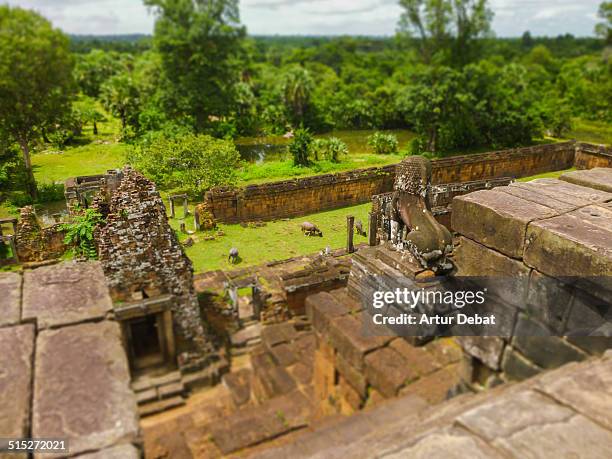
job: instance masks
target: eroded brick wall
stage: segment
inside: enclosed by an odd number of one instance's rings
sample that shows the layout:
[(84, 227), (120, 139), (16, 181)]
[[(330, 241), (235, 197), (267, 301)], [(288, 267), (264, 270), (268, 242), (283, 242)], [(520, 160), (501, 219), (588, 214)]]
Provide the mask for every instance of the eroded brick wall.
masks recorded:
[(38, 262), (60, 258), (68, 248), (64, 242), (66, 232), (63, 229), (61, 224), (57, 224), (43, 228), (39, 222), (32, 206), (26, 206), (20, 209), (20, 215), (15, 235), (15, 244), (18, 257), (21, 262)]
[[(207, 192), (204, 201), (209, 205), (218, 221), (229, 223), (292, 217), (320, 211), (368, 202), (371, 196), (391, 191), (394, 183), (395, 164), (379, 168), (371, 168), (335, 174), (330, 174), (245, 187), (237, 190), (217, 189)], [(485, 153), (452, 157), (432, 161), (432, 183), (437, 184), (464, 182), (505, 177), (519, 178), (546, 172), (568, 169), (574, 166), (575, 157), (581, 159), (578, 168), (590, 168), (611, 160), (608, 149), (572, 141)], [(583, 152), (577, 155), (577, 149)]]

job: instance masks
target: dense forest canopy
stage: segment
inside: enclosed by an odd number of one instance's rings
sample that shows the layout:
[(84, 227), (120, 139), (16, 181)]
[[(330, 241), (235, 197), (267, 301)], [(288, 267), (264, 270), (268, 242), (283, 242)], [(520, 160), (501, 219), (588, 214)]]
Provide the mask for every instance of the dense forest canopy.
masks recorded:
[[(521, 146), (545, 135), (562, 137), (576, 118), (610, 123), (612, 117), (611, 2), (603, 2), (598, 12), (600, 20), (593, 37), (534, 37), (527, 31), (519, 38), (496, 38), (490, 30), (494, 12), (487, 0), (400, 0), (403, 13), (398, 19), (398, 33), (392, 37), (249, 36), (240, 21), (238, 0), (144, 0), (156, 16), (154, 36), (73, 36), (69, 39), (34, 12), (8, 7), (0, 7), (0, 133), (0, 188), (9, 186), (9, 177), (25, 166), (25, 183), (34, 197), (28, 152), (42, 142), (62, 146), (71, 143), (83, 126), (101, 120), (100, 105), (121, 121), (121, 141), (136, 145), (140, 154), (134, 155), (145, 170), (165, 158), (170, 158), (159, 169), (171, 168), (172, 151), (186, 151), (180, 144), (182, 138), (191, 145), (215, 146), (215, 152), (232, 150), (211, 140), (288, 133), (303, 129), (303, 136), (343, 129), (410, 129), (418, 135), (406, 154), (423, 153), (440, 156), (454, 151)], [(28, 73), (18, 73), (8, 63), (25, 53), (40, 57), (26, 66), (38, 86), (29, 88)], [(17, 123), (14, 113), (28, 93), (34, 109), (21, 130), (9, 128)], [(29, 25), (23, 40), (14, 40), (5, 33), (16, 22)], [(193, 187), (201, 191), (203, 183), (218, 183), (208, 178)], [(223, 160), (206, 163), (215, 164), (222, 168)]]

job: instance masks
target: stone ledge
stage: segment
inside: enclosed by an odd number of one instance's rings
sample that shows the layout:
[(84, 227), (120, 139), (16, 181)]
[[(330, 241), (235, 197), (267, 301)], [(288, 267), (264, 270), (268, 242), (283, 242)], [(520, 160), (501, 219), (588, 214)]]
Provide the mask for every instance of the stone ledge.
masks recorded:
[(598, 168), (600, 167), (588, 170), (582, 170), (565, 173), (560, 176), (560, 180), (571, 183), (607, 192), (612, 193), (612, 169), (608, 168)]

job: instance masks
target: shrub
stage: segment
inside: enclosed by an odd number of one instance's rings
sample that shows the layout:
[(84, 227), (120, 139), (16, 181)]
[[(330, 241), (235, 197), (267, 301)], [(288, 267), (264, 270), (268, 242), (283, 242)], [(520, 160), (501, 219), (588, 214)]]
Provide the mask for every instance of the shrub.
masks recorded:
[(343, 141), (335, 137), (332, 137), (324, 139), (316, 139), (313, 144), (313, 148), (317, 157), (320, 156), (325, 159), (336, 163), (340, 162), (341, 157), (348, 154), (348, 147)]
[(399, 145), (396, 135), (380, 132), (375, 132), (374, 134), (368, 137), (368, 145), (373, 148), (374, 152), (377, 154), (390, 154), (397, 153)]
[(310, 162), (309, 157), (313, 142), (313, 137), (308, 130), (303, 128), (295, 131), (294, 137), (292, 141), (288, 146), (288, 149), (293, 158), (294, 165), (299, 167), (308, 166)]
[(89, 259), (97, 259), (97, 253), (94, 240), (94, 231), (97, 225), (101, 224), (103, 221), (102, 215), (93, 209), (86, 209), (84, 213), (75, 217), (73, 222), (61, 226), (66, 231), (67, 231), (64, 242), (72, 247), (73, 254), (78, 257), (83, 257)]
[(38, 193), (38, 197), (37, 202), (42, 203), (61, 201), (65, 199), (64, 192), (64, 185), (60, 183), (38, 183), (37, 186)]
[(192, 194), (197, 195), (214, 187), (235, 185), (237, 178), (237, 172), (243, 163), (233, 141), (216, 139), (207, 135), (186, 134), (174, 137), (158, 136), (154, 137), (146, 144), (142, 145), (128, 154), (128, 162), (163, 187), (178, 187)]

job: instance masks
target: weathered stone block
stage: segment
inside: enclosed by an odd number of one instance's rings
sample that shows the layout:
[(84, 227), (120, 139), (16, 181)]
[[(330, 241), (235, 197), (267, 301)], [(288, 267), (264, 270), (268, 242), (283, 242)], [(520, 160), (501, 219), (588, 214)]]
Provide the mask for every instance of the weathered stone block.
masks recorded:
[(419, 377), (433, 372), (441, 367), (443, 363), (438, 361), (435, 356), (423, 347), (419, 347), (411, 345), (404, 338), (396, 338), (389, 345), (392, 349), (399, 353), (401, 356), (410, 367), (414, 375)]
[(588, 206), (569, 213), (544, 220), (529, 223), (526, 234), (527, 240), (525, 251), (525, 263), (543, 273), (555, 277), (571, 276), (582, 277), (601, 277), (612, 276), (612, 211), (599, 206)]
[(98, 323), (87, 323), (39, 333), (36, 344), (36, 360), (32, 428), (32, 436), (40, 438), (50, 437), (69, 438), (71, 454), (106, 448), (120, 443), (137, 441), (139, 429), (135, 396), (129, 387), (130, 377), (119, 326), (113, 322), (106, 321)]
[(606, 457), (612, 438), (612, 434), (586, 418), (578, 415), (566, 407), (556, 403), (543, 395), (530, 391), (523, 391), (493, 399), (458, 416), (457, 422), (476, 433), (496, 447), (501, 449), (511, 457), (581, 457), (586, 454), (590, 457)]
[(612, 360), (600, 362), (594, 362), (589, 365), (585, 365), (580, 371), (568, 371), (564, 373), (544, 374), (537, 380), (537, 388), (563, 404), (593, 419), (610, 430), (612, 430)]
[(408, 364), (398, 352), (389, 347), (385, 347), (369, 354), (365, 358), (365, 375), (369, 383), (386, 397), (394, 397), (398, 392), (400, 388), (416, 380), (419, 376), (415, 369)]
[(337, 302), (335, 298), (330, 294), (326, 292), (321, 292), (309, 296), (306, 300), (305, 305), (307, 314), (312, 322), (314, 328), (320, 335), (326, 335), (328, 332), (329, 325), (332, 319), (339, 317), (348, 313), (348, 309), (343, 305)]
[(522, 258), (523, 254), (525, 231), (529, 222), (558, 215), (557, 211), (539, 204), (516, 197), (500, 191), (501, 187), (494, 190), (479, 191), (453, 199), (452, 226), (453, 230), (488, 247), (514, 258)]
[(560, 180), (582, 186), (604, 191), (607, 192), (612, 193), (612, 169), (608, 168), (595, 168), (588, 170), (581, 170), (564, 173), (560, 176)]
[(482, 285), (488, 288), (489, 292), (494, 294), (509, 304), (522, 307), (526, 294), (531, 269), (521, 262), (511, 258), (464, 237), (459, 237), (459, 246), (454, 249), (453, 260), (457, 268), (456, 276), (480, 277), (483, 284), (490, 280), (489, 285)]
[(557, 336), (550, 336), (548, 331), (545, 327), (521, 314), (517, 323), (515, 334), (512, 344), (514, 348), (518, 349), (525, 357), (540, 367), (547, 369), (555, 368), (569, 362), (585, 360), (587, 355)]
[[(594, 335), (605, 336), (610, 336), (609, 329), (612, 324), (612, 305), (608, 302), (592, 296), (588, 293), (578, 289), (577, 288), (565, 328), (565, 334), (573, 337)], [(606, 327), (608, 331), (606, 334)]]
[(462, 457), (467, 457), (475, 459), (501, 459), (503, 456), (484, 442), (476, 437), (464, 431), (450, 427), (449, 428), (433, 430), (424, 434), (410, 445), (395, 450), (395, 457), (414, 458), (430, 458), (437, 457), (441, 458)]
[(224, 375), (222, 379), (223, 384), (227, 387), (234, 403), (238, 407), (249, 402), (250, 398), (251, 387), (250, 383), (252, 372), (246, 368), (241, 369)]
[(459, 367), (460, 363), (456, 363), (443, 368), (420, 378), (415, 381), (408, 384), (403, 388), (399, 392), (401, 396), (408, 395), (412, 395), (417, 396), (431, 404), (437, 404), (442, 402), (447, 399), (450, 391), (460, 382)]
[(342, 355), (338, 354), (335, 361), (337, 371), (346, 381), (361, 397), (365, 399), (367, 395), (367, 382), (364, 373), (356, 369), (345, 360)]
[[(539, 179), (528, 182), (516, 182), (508, 188), (517, 188), (529, 190), (538, 194), (544, 199), (551, 198), (560, 203), (565, 203), (575, 209), (586, 205), (603, 202), (611, 198), (610, 193), (593, 189), (554, 179)], [(547, 201), (550, 207), (560, 206)], [(559, 207), (560, 210), (566, 207)]]
[(39, 328), (47, 328), (53, 326), (66, 325), (104, 317), (112, 308), (112, 304), (101, 265), (97, 262), (78, 263), (74, 262), (66, 262), (58, 265), (43, 267), (30, 271), (26, 271), (24, 275), (23, 298), (23, 320), (36, 319)]
[(514, 381), (521, 381), (536, 375), (542, 371), (542, 369), (532, 363), (511, 347), (507, 346), (502, 361), (502, 370), (506, 378), (506, 379)]
[(499, 337), (487, 336), (479, 337), (463, 336), (457, 338), (466, 353), (477, 358), (487, 366), (492, 369), (496, 370), (500, 369), (503, 352), (506, 342)]
[(530, 277), (529, 286), (525, 308), (528, 315), (545, 324), (556, 334), (561, 334), (566, 322), (574, 292), (574, 288), (572, 286), (553, 278), (542, 274), (535, 270), (533, 270)]
[(363, 369), (363, 360), (366, 354), (383, 346), (391, 340), (391, 337), (373, 336), (367, 336), (362, 333), (362, 319), (350, 315), (336, 318), (331, 321), (329, 329), (329, 335), (331, 343), (338, 353), (342, 355), (350, 365), (359, 370)]
[(0, 273), (0, 326), (18, 323), (20, 321), (21, 305), (21, 284), (22, 280), (20, 275), (15, 273)]
[(24, 325), (0, 328), (0, 353), (2, 364), (0, 371), (0, 437), (9, 438), (28, 438), (29, 432), (32, 373), (32, 356), (34, 348), (34, 325)]

